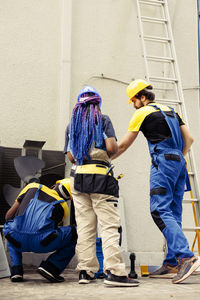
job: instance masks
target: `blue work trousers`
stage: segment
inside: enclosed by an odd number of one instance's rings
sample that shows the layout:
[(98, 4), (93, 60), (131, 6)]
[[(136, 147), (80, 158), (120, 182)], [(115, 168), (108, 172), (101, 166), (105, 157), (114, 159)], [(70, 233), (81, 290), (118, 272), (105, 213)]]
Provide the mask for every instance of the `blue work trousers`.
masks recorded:
[(188, 242), (182, 230), (182, 201), (184, 192), (186, 173), (186, 163), (181, 151), (174, 149), (167, 150), (167, 149), (153, 155), (153, 163), (151, 167), (150, 180), (150, 206), (151, 214), (156, 224), (162, 232), (167, 242), (168, 252), (165, 261), (175, 265), (177, 264), (177, 258), (192, 257), (194, 254), (189, 248)]
[(76, 237), (72, 231), (71, 225), (57, 228), (55, 231), (57, 235), (56, 239), (52, 241), (46, 246), (42, 246), (41, 243), (44, 237), (44, 233), (36, 233), (32, 234), (20, 233), (14, 237), (17, 241), (21, 243), (21, 247), (17, 248), (11, 242), (7, 241), (11, 264), (11, 266), (22, 265), (22, 253), (25, 252), (44, 253), (53, 252), (47, 259), (46, 261), (51, 262), (55, 266), (56, 266), (60, 273), (64, 270), (71, 260), (75, 253)]

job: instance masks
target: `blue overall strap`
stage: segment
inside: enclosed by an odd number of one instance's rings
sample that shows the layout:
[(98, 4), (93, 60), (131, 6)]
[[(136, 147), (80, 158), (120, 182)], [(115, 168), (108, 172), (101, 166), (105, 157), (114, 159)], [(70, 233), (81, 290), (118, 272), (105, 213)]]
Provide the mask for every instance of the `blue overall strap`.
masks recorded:
[(40, 184), (37, 190), (33, 199), (38, 199), (39, 193), (42, 187), (42, 184)]

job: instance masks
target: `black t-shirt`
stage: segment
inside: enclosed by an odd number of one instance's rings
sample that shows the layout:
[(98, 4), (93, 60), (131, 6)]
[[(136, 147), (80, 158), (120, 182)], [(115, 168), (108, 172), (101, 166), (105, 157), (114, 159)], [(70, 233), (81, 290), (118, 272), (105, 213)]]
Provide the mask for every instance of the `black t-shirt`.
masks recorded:
[[(164, 117), (160, 111), (156, 111), (147, 116), (146, 117), (143, 122), (140, 128), (140, 131), (142, 131), (144, 135), (152, 144), (160, 142), (171, 137), (171, 132), (167, 123)], [(184, 124), (179, 115), (177, 113), (176, 115), (177, 117), (179, 122), (179, 126), (183, 125)], [(165, 112), (168, 116), (173, 118), (174, 116), (172, 111), (168, 111), (170, 112)]]
[[(139, 131), (143, 132), (143, 133), (147, 140), (153, 144), (158, 143), (162, 141), (171, 137), (171, 132), (169, 127), (162, 113), (154, 108), (153, 105), (157, 105), (163, 111), (164, 111), (167, 116), (174, 118), (174, 115), (170, 107), (157, 103), (151, 103), (135, 111), (129, 124), (129, 126), (128, 130), (136, 132)], [(178, 120), (179, 124), (179, 126), (184, 125), (183, 121), (180, 117), (178, 113), (176, 113), (176, 116)]]

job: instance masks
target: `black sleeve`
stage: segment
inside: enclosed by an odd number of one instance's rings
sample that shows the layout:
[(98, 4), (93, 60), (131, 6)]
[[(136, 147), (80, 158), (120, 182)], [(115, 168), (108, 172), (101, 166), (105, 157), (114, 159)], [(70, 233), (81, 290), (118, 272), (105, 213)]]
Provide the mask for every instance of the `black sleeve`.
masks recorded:
[(18, 202), (21, 203), (25, 195), (25, 193), (23, 194), (21, 194), (17, 199)]
[(110, 116), (104, 115), (102, 115), (103, 129), (104, 135), (104, 139), (106, 138), (115, 137), (116, 141), (117, 140), (113, 126), (111, 121), (109, 117)]
[(70, 150), (68, 150), (69, 138), (69, 133), (70, 125), (68, 125), (65, 131), (65, 140), (64, 153), (66, 153)]
[(51, 219), (55, 222), (56, 226), (57, 227), (59, 223), (63, 220), (64, 214), (64, 210), (60, 203), (56, 204), (55, 203), (54, 210), (53, 208)]
[(176, 114), (179, 122), (179, 126), (184, 125), (185, 125), (185, 124), (177, 112)]
[[(30, 198), (32, 197), (33, 198), (35, 194), (35, 193), (37, 190), (37, 188), (29, 187), (29, 185), (27, 185), (20, 193), (18, 197), (17, 196), (17, 200), (20, 204), (22, 201), (27, 195), (27, 193)], [(24, 192), (22, 191), (25, 190)]]

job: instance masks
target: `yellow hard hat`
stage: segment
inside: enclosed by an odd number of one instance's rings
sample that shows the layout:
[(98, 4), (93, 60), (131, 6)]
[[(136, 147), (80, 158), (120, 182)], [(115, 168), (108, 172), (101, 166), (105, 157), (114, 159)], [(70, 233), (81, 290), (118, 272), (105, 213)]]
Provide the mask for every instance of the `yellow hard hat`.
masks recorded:
[(130, 100), (138, 93), (145, 88), (149, 86), (151, 86), (151, 84), (142, 79), (139, 79), (132, 81), (128, 86), (126, 90), (126, 92), (129, 98), (128, 104), (129, 104), (133, 101)]
[(67, 178), (60, 180), (56, 181), (56, 184), (59, 183), (58, 188), (60, 192), (64, 199), (68, 200), (72, 200), (72, 198), (70, 186), (70, 179), (68, 178)]

